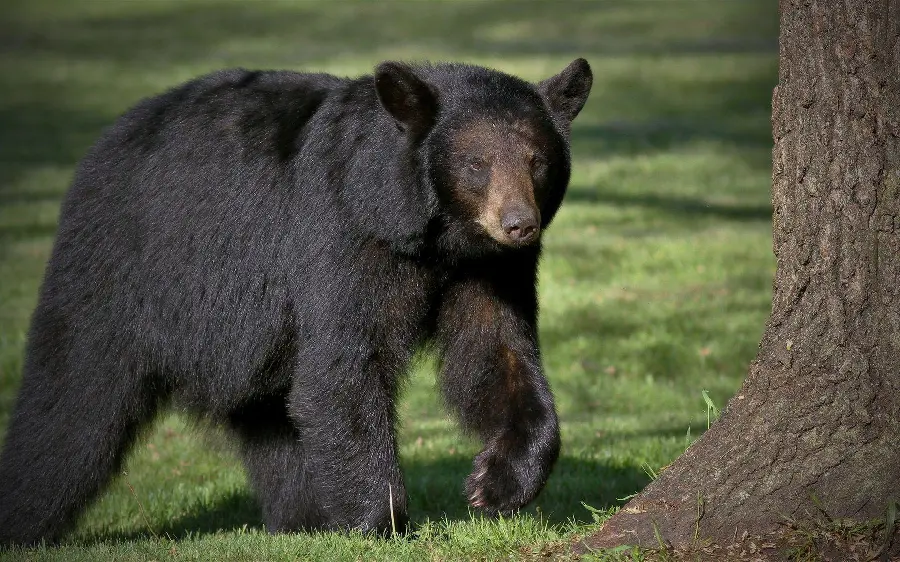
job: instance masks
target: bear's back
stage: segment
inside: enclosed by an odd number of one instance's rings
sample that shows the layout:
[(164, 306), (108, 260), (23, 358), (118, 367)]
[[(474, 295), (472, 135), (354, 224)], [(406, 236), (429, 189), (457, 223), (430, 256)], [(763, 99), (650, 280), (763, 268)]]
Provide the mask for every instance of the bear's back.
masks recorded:
[[(142, 238), (141, 245), (151, 240), (144, 235), (154, 233), (152, 241), (164, 245), (168, 234), (183, 235), (176, 231), (188, 224), (201, 226), (227, 222), (235, 226), (273, 219), (273, 211), (296, 207), (293, 172), (297, 155), (312, 136), (321, 136), (323, 127), (314, 123), (332, 95), (351, 81), (324, 74), (307, 74), (285, 71), (251, 71), (232, 68), (203, 76), (138, 103), (106, 130), (80, 163), (60, 216), (60, 233), (105, 221), (106, 237), (115, 232), (122, 239)], [(299, 195), (300, 199), (322, 190), (309, 189)]]
[[(295, 154), (307, 144), (306, 134), (322, 135), (320, 108), (351, 81), (327, 75), (229, 70), (204, 76), (137, 104), (107, 129), (80, 164), (60, 215), (59, 231), (42, 292), (42, 306), (92, 326), (99, 338), (139, 356), (166, 357), (171, 371), (210, 370), (197, 363), (201, 357), (233, 356), (236, 363), (256, 363), (282, 325), (289, 284), (311, 283), (320, 252), (317, 244), (333, 244), (338, 231), (331, 228), (340, 212), (323, 194), (325, 181), (310, 176), (298, 185), (294, 178)], [(308, 185), (317, 180), (322, 186), (316, 190)]]
[(195, 159), (203, 155), (195, 152), (200, 149), (218, 147), (220, 151), (253, 149), (255, 156), (266, 154), (285, 160), (303, 139), (301, 133), (310, 120), (332, 92), (347, 84), (348, 80), (325, 74), (305, 74), (287, 71), (254, 71), (231, 69), (216, 72), (193, 80), (154, 97), (143, 100), (119, 118), (95, 146), (95, 152), (126, 153), (133, 156), (174, 148)]

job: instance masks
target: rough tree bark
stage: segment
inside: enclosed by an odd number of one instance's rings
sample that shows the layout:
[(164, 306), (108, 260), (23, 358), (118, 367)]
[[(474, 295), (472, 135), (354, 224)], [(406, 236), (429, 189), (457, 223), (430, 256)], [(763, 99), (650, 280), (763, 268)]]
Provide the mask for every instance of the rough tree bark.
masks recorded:
[(900, 0), (781, 0), (779, 83), (773, 95), (773, 165), (774, 249), (777, 260), (772, 311), (749, 375), (716, 424), (584, 544), (592, 548), (628, 544), (658, 547), (654, 527), (672, 546), (687, 545), (697, 536), (726, 542), (744, 534), (769, 534), (789, 517), (800, 519), (819, 513), (814, 496), (829, 516), (856, 519), (882, 518), (889, 501), (900, 500), (900, 87)]

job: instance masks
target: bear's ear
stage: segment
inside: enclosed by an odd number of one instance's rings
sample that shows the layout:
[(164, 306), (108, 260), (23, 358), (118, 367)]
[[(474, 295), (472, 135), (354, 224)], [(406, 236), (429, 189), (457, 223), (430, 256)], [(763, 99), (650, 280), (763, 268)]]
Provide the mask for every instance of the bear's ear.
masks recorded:
[(408, 130), (414, 134), (421, 134), (428, 130), (434, 122), (437, 112), (437, 98), (431, 87), (417, 76), (409, 66), (402, 63), (388, 61), (378, 65), (375, 70), (374, 81), (376, 93), (381, 104), (403, 129)]
[(571, 63), (560, 73), (539, 83), (538, 88), (541, 93), (547, 100), (552, 111), (564, 117), (570, 122), (576, 117), (583, 107), (591, 90), (593, 80), (591, 68), (586, 60), (582, 58), (578, 58)]

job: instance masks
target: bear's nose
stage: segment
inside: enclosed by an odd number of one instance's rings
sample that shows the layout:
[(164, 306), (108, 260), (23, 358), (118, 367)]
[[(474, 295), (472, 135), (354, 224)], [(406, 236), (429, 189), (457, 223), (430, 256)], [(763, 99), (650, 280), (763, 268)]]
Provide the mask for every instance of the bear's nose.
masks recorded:
[(521, 208), (515, 208), (503, 213), (501, 220), (501, 225), (508, 239), (512, 242), (518, 245), (528, 244), (536, 239), (539, 229), (537, 218), (532, 210)]

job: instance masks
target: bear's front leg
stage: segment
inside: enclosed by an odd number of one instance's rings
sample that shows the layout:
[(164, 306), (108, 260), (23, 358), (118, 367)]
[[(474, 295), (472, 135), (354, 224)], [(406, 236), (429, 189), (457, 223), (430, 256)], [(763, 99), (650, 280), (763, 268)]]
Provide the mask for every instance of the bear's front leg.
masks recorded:
[[(536, 497), (545, 484), (559, 453), (560, 443), (558, 426), (552, 403), (539, 406), (526, 413), (521, 412), (511, 414), (508, 428), (500, 430), (494, 438), (486, 439), (485, 447), (474, 459), (472, 472), (466, 481), (465, 491), (470, 505), (491, 514), (508, 514), (526, 505)], [(540, 390), (535, 389), (534, 395), (550, 392), (545, 387)], [(516, 429), (515, 424), (523, 424)]]
[(359, 338), (343, 348), (331, 350), (310, 350), (311, 361), (301, 361), (289, 402), (289, 414), (295, 425), (305, 453), (304, 468), (311, 488), (307, 493), (323, 519), (312, 527), (319, 530), (340, 530), (355, 529), (387, 535), (405, 532), (408, 520), (406, 491), (397, 458), (395, 427), (396, 361), (386, 358), (387, 350), (368, 349)]
[[(509, 514), (533, 500), (543, 487), (559, 454), (560, 443), (558, 421), (551, 392), (542, 371), (536, 332), (537, 307), (532, 270), (516, 276), (516, 271), (498, 267), (497, 275), (460, 280), (447, 291), (439, 314), (437, 336), (442, 359), (441, 376), (442, 391), (448, 404), (457, 411), (463, 427), (478, 434), (484, 442), (484, 447), (474, 460), (473, 470), (466, 483), (466, 493), (469, 504), (490, 514)], [(511, 274), (512, 284), (505, 284), (506, 274)]]

